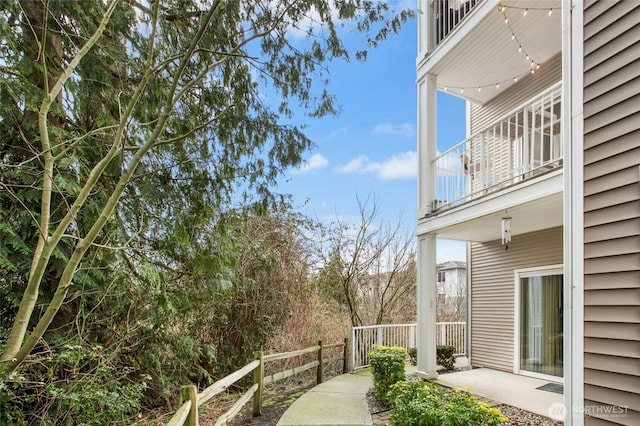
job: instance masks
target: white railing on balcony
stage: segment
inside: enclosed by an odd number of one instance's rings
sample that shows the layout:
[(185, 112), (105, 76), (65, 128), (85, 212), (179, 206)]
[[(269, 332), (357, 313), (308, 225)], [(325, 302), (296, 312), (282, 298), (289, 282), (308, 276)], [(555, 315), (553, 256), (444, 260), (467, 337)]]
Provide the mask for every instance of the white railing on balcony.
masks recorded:
[[(373, 345), (396, 346), (402, 347), (406, 349), (415, 348), (417, 344), (417, 324), (411, 324), (377, 325), (368, 326), (352, 327), (351, 369), (356, 369), (365, 367), (369, 365), (369, 359), (368, 354), (372, 351)], [(454, 355), (459, 356), (466, 355), (466, 322), (443, 322), (441, 323), (436, 323), (437, 330), (436, 335), (436, 345), (449, 345), (457, 347)]]
[(488, 193), (513, 185), (551, 170), (562, 167), (561, 108), (561, 83), (557, 83), (547, 90), (519, 107), (491, 125), (459, 143), (436, 158), (432, 165), (436, 170), (435, 192), (436, 196), (432, 206), (432, 211), (456, 206)]
[(464, 18), (481, 0), (435, 0), (433, 4), (434, 11), (433, 15), (435, 19), (435, 44), (436, 46), (445, 39), (452, 30), (461, 23)]

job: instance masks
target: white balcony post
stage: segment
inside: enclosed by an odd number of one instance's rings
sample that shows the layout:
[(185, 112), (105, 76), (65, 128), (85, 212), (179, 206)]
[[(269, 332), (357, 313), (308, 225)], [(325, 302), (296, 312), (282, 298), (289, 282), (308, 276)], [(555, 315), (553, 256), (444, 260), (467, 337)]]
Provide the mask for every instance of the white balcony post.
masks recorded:
[(417, 370), (417, 374), (422, 377), (428, 379), (436, 377), (436, 299), (436, 234), (428, 234), (418, 238), (418, 286), (417, 290), (418, 306), (418, 313)]
[(424, 78), (418, 82), (418, 139), (417, 143), (419, 167), (418, 182), (418, 217), (422, 217), (427, 213), (431, 212), (435, 198), (436, 190), (436, 170), (433, 162), (436, 157), (437, 136), (436, 121), (436, 109), (437, 77), (432, 74), (426, 74)]
[(418, 34), (418, 57), (423, 58), (424, 57), (435, 48), (435, 13), (434, 2), (430, 0), (418, 0), (417, 4)]

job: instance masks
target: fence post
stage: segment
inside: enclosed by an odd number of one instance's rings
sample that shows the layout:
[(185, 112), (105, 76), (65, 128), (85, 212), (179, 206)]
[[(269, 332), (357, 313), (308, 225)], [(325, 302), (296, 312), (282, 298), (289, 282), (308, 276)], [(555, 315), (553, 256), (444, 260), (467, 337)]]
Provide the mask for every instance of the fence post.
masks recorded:
[(319, 347), (318, 354), (318, 361), (319, 363), (317, 369), (317, 384), (319, 384), (323, 382), (323, 345), (322, 340), (319, 340), (318, 343)]
[(356, 364), (355, 360), (356, 354), (356, 331), (355, 327), (352, 327), (351, 330), (351, 368), (355, 368)]
[(191, 407), (188, 416), (186, 420), (185, 425), (190, 426), (198, 426), (199, 424), (198, 418), (197, 395), (197, 387), (194, 385), (187, 385), (181, 387), (180, 392), (180, 406), (187, 401), (191, 401)]
[(253, 380), (254, 384), (258, 384), (258, 387), (254, 393), (253, 400), (253, 416), (257, 416), (261, 415), (262, 401), (263, 396), (264, 374), (264, 363), (263, 358), (264, 354), (262, 350), (254, 353), (254, 358), (259, 361), (259, 365), (254, 369), (253, 374)]
[(348, 347), (349, 339), (345, 337), (344, 341), (343, 356), (343, 374), (349, 373), (348, 372)]

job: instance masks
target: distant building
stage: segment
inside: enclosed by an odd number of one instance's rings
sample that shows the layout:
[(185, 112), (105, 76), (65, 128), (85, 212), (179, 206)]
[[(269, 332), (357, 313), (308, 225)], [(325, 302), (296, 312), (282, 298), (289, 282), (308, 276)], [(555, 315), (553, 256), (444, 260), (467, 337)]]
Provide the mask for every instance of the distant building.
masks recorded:
[(438, 322), (459, 322), (466, 321), (467, 307), (467, 283), (466, 262), (450, 261), (444, 263), (438, 264), (436, 268), (437, 276), (437, 294), (436, 313)]

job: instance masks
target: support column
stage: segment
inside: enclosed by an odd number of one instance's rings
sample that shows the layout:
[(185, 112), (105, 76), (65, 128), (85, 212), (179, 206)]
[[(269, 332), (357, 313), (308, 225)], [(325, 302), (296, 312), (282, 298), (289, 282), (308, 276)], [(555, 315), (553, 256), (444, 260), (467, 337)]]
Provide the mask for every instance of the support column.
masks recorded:
[(562, 125), (564, 169), (564, 300), (563, 308), (564, 328), (563, 362), (564, 366), (564, 405), (565, 413), (564, 424), (568, 426), (581, 426), (585, 424), (584, 407), (584, 278), (584, 234), (583, 212), (584, 191), (583, 160), (584, 151), (583, 104), (584, 19), (583, 14), (584, 2), (580, 0), (562, 3), (562, 30), (563, 82)]
[(433, 74), (426, 74), (418, 83), (418, 138), (417, 145), (419, 166), (418, 167), (418, 218), (422, 218), (432, 210), (434, 200), (436, 196), (436, 172), (433, 162), (436, 156), (437, 138), (436, 113), (437, 77)]
[(437, 377), (436, 368), (436, 254), (436, 234), (427, 234), (418, 237), (418, 275), (417, 296), (418, 300), (417, 307), (418, 338), (417, 345), (417, 373), (421, 378), (431, 379)]

